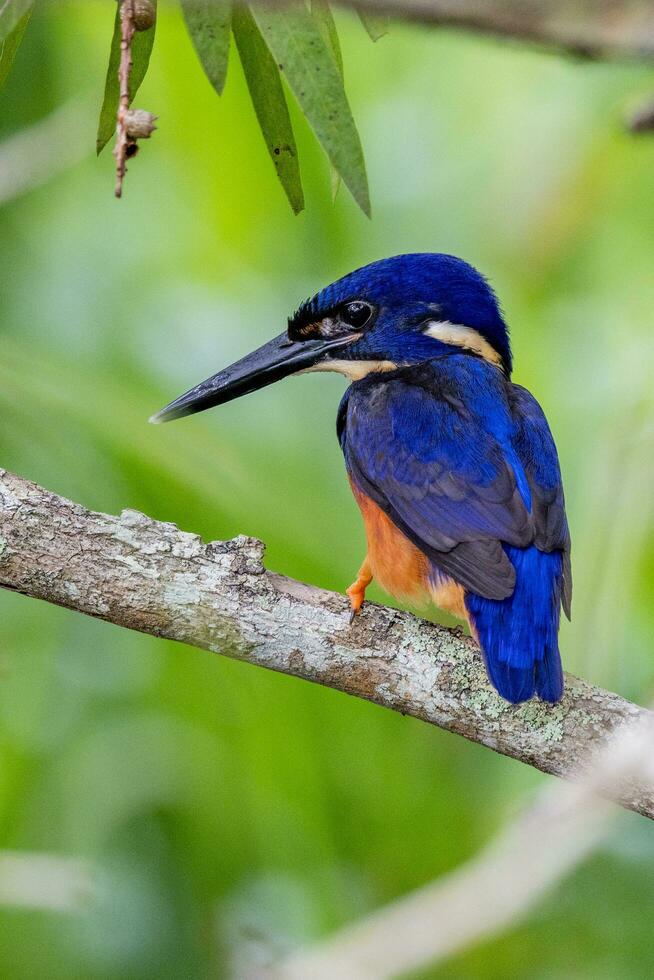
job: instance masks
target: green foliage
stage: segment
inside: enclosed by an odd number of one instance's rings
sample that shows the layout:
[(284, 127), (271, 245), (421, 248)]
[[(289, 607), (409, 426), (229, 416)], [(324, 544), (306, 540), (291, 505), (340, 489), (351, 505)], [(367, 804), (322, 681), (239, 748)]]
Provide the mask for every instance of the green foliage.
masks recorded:
[[(235, 17), (234, 35), (260, 128), (278, 177), (294, 213), (303, 210), (304, 200), (296, 142), (280, 76), (282, 72), (330, 161), (334, 198), (342, 179), (363, 211), (370, 216), (370, 201), (362, 146), (343, 86), (343, 60), (335, 22), (327, 0), (313, 0), (310, 13), (300, 0), (281, 10), (242, 6)], [(223, 92), (228, 68), (232, 14), (232, 0), (180, 0), (187, 29), (206, 75), (219, 96)], [(119, 93), (118, 71), (121, 41), (120, 2), (116, 12), (95, 148), (99, 154), (115, 133)], [(27, 23), (33, 0), (6, 0), (0, 11), (0, 86), (5, 79)], [(134, 98), (148, 70), (155, 36), (155, 25), (150, 30), (135, 33), (132, 43), (132, 67), (130, 77), (130, 104)], [(387, 31), (387, 19), (361, 13), (361, 20), (373, 41)]]
[[(311, 7), (312, 14), (321, 31), (326, 44), (332, 55), (341, 77), (344, 78), (344, 67), (341, 49), (335, 22), (327, 0), (312, 0)], [(341, 180), (338, 170), (330, 163), (332, 199), (335, 199), (341, 184)]]
[(304, 202), (296, 143), (278, 68), (249, 9), (240, 5), (234, 11), (233, 32), (248, 87), (259, 125), (278, 176), (295, 214), (303, 210)]
[(300, 5), (276, 10), (260, 7), (253, 8), (254, 16), (271, 51), (330, 160), (364, 213), (370, 215), (370, 202), (363, 153), (359, 137), (343, 87), (343, 81), (332, 52), (326, 45), (319, 27), (306, 8)]
[(207, 77), (219, 95), (222, 93), (226, 79), (229, 54), (232, 13), (232, 3), (228, 0), (181, 0), (182, 7), (188, 30)]
[(388, 33), (389, 27), (389, 18), (386, 16), (372, 14), (359, 10), (358, 15), (371, 40), (375, 42)]
[[(117, 4), (103, 99), (100, 113), (96, 143), (96, 150), (98, 155), (114, 134), (119, 96), (118, 66), (120, 61), (121, 41), (120, 5)], [(132, 67), (130, 75), (130, 103), (132, 102), (146, 74), (149, 64), (155, 36), (156, 23), (146, 31), (136, 31), (131, 45), (132, 53)]]
[(337, 30), (334, 18), (331, 9), (327, 0), (312, 0), (311, 7), (311, 13), (319, 28), (326, 44), (333, 57), (335, 63), (342, 78), (344, 77), (344, 67), (342, 54)]
[(31, 4), (12, 29), (0, 39), (0, 89), (1, 89), (9, 73), (15, 56), (22, 39), (31, 15)]

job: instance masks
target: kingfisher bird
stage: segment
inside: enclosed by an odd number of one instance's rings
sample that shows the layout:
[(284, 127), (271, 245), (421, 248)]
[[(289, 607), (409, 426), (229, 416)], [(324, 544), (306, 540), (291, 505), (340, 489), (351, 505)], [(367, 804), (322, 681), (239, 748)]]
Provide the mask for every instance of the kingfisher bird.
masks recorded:
[(558, 639), (561, 606), (569, 618), (572, 588), (569, 533), (557, 450), (543, 411), (531, 392), (512, 381), (512, 357), (508, 329), (496, 296), (486, 279), (467, 262), (447, 254), (417, 252), (376, 261), (337, 280), (300, 305), (284, 333), (174, 400), (151, 420), (157, 422), (175, 419), (219, 405), (290, 375), (318, 371), (341, 372), (350, 382), (338, 409), (337, 432), (351, 487), (364, 521), (368, 552), (348, 593), (353, 618), (360, 610), (373, 577), (393, 597), (417, 607), (430, 603), (466, 621), (483, 654), (490, 680), (501, 696), (515, 705), (536, 696), (552, 704), (562, 699), (564, 686)]

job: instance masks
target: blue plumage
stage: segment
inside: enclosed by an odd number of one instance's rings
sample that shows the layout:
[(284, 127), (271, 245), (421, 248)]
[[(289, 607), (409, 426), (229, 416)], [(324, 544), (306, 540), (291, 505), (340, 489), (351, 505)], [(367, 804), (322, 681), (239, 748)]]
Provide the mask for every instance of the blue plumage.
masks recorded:
[(570, 541), (556, 447), (542, 410), (529, 391), (511, 382), (512, 358), (508, 332), (498, 301), (486, 280), (472, 266), (450, 255), (423, 253), (383, 259), (343, 277), (305, 302), (288, 321), (288, 331), (173, 401), (153, 420), (163, 421), (206, 409), (294, 373), (309, 370), (339, 370), (353, 381), (340, 405), (337, 427), (348, 473), (365, 522), (369, 551), (349, 592), (353, 615), (360, 609), (372, 577), (398, 597), (427, 598), (467, 620), (482, 649), (490, 679), (500, 693), (514, 704), (536, 695), (555, 703), (563, 694), (563, 678), (557, 640), (561, 606), (570, 615), (571, 590)]
[(523, 549), (504, 545), (504, 549), (516, 572), (515, 587), (511, 595), (500, 601), (488, 599), (471, 592), (467, 593), (465, 601), (482, 650), (490, 678), (496, 688), (507, 700), (516, 703), (529, 699), (536, 693), (545, 701), (557, 702), (563, 694), (563, 677), (558, 646), (558, 634), (562, 585), (562, 554), (558, 551), (546, 553), (533, 546)]
[[(383, 356), (400, 364), (395, 371), (369, 374), (349, 387), (339, 411), (339, 436), (350, 478), (429, 559), (439, 581), (445, 575), (464, 587), (467, 616), (482, 648), (491, 681), (507, 700), (516, 703), (537, 695), (552, 703), (563, 695), (563, 679), (557, 640), (561, 603), (569, 614), (571, 590), (568, 531), (557, 453), (545, 416), (531, 393), (510, 381), (511, 358), (508, 335), (490, 287), (466, 266), (444, 290), (430, 277), (447, 275), (457, 260), (439, 256), (409, 256), (398, 260), (399, 274), (384, 295), (379, 280), (393, 269), (393, 259), (378, 264), (372, 288), (361, 288), (357, 279), (367, 280), (366, 269), (331, 287), (330, 297), (355, 295), (378, 303), (378, 320), (367, 335), (348, 349), (346, 357)], [(447, 312), (447, 320), (476, 328), (500, 355), (501, 368), (470, 350), (437, 342), (423, 331), (425, 305)], [(402, 301), (405, 285), (417, 281), (422, 283)], [(398, 304), (403, 325), (388, 342), (398, 324)], [(418, 319), (406, 312), (423, 309)]]

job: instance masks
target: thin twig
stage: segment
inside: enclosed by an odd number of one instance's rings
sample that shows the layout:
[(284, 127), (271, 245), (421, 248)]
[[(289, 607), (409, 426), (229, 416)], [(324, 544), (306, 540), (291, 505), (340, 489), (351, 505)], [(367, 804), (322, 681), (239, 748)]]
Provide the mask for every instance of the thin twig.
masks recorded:
[[(345, 5), (405, 18), (421, 23), (479, 32), (560, 49), (581, 57), (604, 58), (654, 59), (654, 5), (640, 0), (586, 0), (528, 0), (339, 0)], [(288, 0), (267, 0), (282, 4)]]
[(627, 121), (627, 128), (634, 133), (649, 133), (654, 132), (654, 99), (650, 99), (651, 100), (642, 105), (631, 114)]
[(312, 947), (298, 952), (276, 966), (264, 971), (253, 969), (247, 980), (369, 980), (388, 980), (438, 963), (522, 921), (538, 901), (591, 853), (601, 842), (610, 828), (613, 811), (596, 792), (626, 777), (647, 780), (654, 778), (654, 726), (651, 719), (613, 737), (590, 771), (576, 783), (548, 785), (517, 819), (511, 821), (481, 853), (463, 866), (353, 924)]
[(126, 171), (126, 163), (129, 147), (135, 142), (128, 136), (126, 115), (130, 105), (130, 93), (129, 84), (132, 65), (132, 58), (131, 45), (136, 29), (134, 22), (134, 11), (133, 0), (120, 0), (121, 40), (121, 54), (118, 73), (119, 81), (119, 103), (117, 113), (116, 143), (113, 151), (116, 161), (116, 177), (115, 196), (119, 199), (122, 195), (122, 186)]

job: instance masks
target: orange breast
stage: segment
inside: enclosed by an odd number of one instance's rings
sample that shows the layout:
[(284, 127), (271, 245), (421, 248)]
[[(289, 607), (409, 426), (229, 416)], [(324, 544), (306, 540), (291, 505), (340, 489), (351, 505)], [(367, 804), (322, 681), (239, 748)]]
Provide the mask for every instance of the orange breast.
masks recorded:
[(427, 578), (428, 570), (428, 562), (426, 557), (392, 522), (376, 503), (351, 483), (353, 493), (363, 516), (368, 546), (368, 559), (373, 577), (389, 594), (402, 601), (407, 601), (413, 604), (425, 604), (430, 596)]
[(361, 491), (350, 481), (353, 493), (363, 516), (368, 546), (368, 560), (373, 577), (385, 591), (399, 600), (415, 605), (424, 605), (430, 600), (440, 608), (462, 619), (467, 619), (462, 586), (445, 576), (429, 577), (429, 560), (395, 525), (374, 501)]

